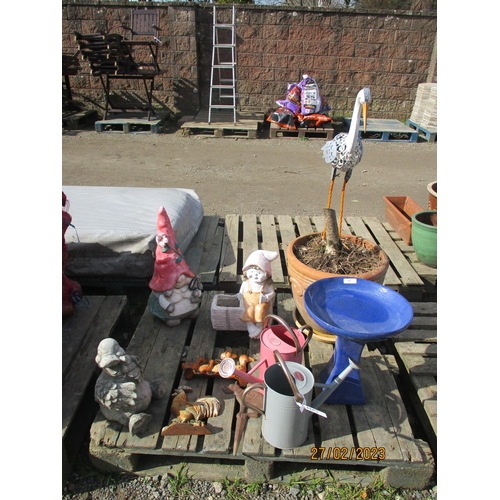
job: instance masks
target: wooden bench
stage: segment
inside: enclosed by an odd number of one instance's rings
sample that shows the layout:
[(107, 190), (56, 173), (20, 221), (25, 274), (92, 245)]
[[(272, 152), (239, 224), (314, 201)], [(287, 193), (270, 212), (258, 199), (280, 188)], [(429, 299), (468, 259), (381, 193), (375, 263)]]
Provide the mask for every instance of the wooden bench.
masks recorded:
[(98, 344), (102, 339), (112, 336), (118, 331), (118, 327), (126, 324), (128, 300), (126, 296), (88, 296), (88, 307), (76, 307), (73, 316), (63, 319), (62, 324), (62, 445), (63, 467), (63, 486), (71, 470), (72, 463), (81, 445), (84, 431), (90, 424), (95, 415), (96, 405), (93, 400), (93, 385), (97, 379), (98, 369), (95, 360)]
[[(162, 74), (158, 61), (158, 47), (161, 42), (156, 36), (151, 40), (125, 40), (121, 34), (85, 34), (75, 33), (76, 38), (82, 58), (88, 61), (90, 65), (90, 74), (99, 77), (105, 93), (105, 103), (104, 120), (106, 120), (108, 112), (126, 111), (132, 109), (142, 109), (147, 111), (147, 117), (149, 121), (153, 112), (152, 100), (155, 76)], [(126, 106), (116, 107), (111, 103), (110, 92), (110, 81), (114, 79), (135, 79), (143, 82), (147, 100), (147, 106), (133, 106), (128, 102)], [(138, 54), (144, 58), (139, 60)]]

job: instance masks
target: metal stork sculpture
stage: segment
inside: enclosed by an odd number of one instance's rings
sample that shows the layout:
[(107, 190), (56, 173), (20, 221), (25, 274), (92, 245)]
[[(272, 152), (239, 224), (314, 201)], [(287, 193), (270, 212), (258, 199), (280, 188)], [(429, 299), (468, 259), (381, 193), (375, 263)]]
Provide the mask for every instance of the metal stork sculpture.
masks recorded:
[[(345, 172), (341, 194), (339, 224), (339, 237), (341, 233), (344, 203), (345, 187), (351, 176), (353, 168), (361, 161), (363, 153), (363, 146), (359, 130), (361, 113), (363, 113), (363, 118), (364, 130), (366, 133), (367, 113), (367, 106), (371, 99), (370, 89), (364, 88), (357, 93), (351, 121), (348, 133), (343, 132), (338, 134), (330, 141), (325, 144), (322, 148), (325, 162), (332, 164), (332, 174), (328, 199), (327, 208), (330, 208), (335, 178), (340, 175), (337, 170)], [(324, 241), (326, 234), (326, 225), (322, 235)]]

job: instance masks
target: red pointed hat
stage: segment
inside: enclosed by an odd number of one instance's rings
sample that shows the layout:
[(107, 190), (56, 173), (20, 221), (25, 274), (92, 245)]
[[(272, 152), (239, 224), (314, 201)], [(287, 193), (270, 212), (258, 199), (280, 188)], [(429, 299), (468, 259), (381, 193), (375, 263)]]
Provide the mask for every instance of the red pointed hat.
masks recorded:
[(174, 231), (165, 208), (162, 205), (159, 209), (157, 222), (158, 232), (158, 236), (163, 235), (167, 237), (168, 241), (166, 245), (157, 244), (153, 276), (149, 284), (152, 290), (161, 292), (172, 289), (176, 283), (180, 275), (183, 274), (189, 277), (195, 277), (195, 275), (189, 268), (177, 244)]

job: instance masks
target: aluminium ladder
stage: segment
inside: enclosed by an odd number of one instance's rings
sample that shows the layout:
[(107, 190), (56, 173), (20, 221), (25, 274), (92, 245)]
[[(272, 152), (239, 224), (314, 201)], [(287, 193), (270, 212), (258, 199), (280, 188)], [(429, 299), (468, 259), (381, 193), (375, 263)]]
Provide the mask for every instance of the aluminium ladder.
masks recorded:
[(215, 4), (213, 7), (213, 47), (212, 58), (208, 124), (211, 124), (211, 119), (212, 109), (219, 109), (232, 110), (234, 125), (237, 121), (236, 111), (237, 101), (237, 75), (236, 71), (237, 67), (236, 56), (236, 10), (233, 3), (230, 23), (220, 23), (217, 18), (217, 14)]

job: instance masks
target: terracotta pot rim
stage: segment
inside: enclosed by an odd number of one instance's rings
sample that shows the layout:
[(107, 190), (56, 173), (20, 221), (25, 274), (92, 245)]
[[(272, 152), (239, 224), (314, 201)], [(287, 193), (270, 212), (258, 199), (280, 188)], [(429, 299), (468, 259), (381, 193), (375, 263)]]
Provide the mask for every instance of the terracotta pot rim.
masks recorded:
[(388, 256), (380, 246), (361, 237), (348, 234), (341, 234), (342, 238), (346, 237), (353, 240), (362, 240), (364, 245), (370, 248), (379, 250), (379, 255), (381, 256), (380, 265), (369, 272), (355, 275), (351, 274), (338, 274), (321, 271), (319, 271), (305, 264), (297, 258), (292, 249), (297, 246), (303, 243), (301, 242), (321, 234), (318, 232), (300, 236), (291, 241), (287, 247), (286, 253), (288, 260), (291, 255), (295, 258), (294, 266), (299, 270), (306, 271), (317, 280), (334, 276), (356, 277), (361, 278), (375, 274), (383, 270), (387, 270), (390, 263)]
[[(434, 182), (430, 182), (427, 186), (428, 193), (436, 197), (437, 199), (437, 181), (432, 181)], [(434, 189), (434, 184), (436, 187), (436, 189)]]

